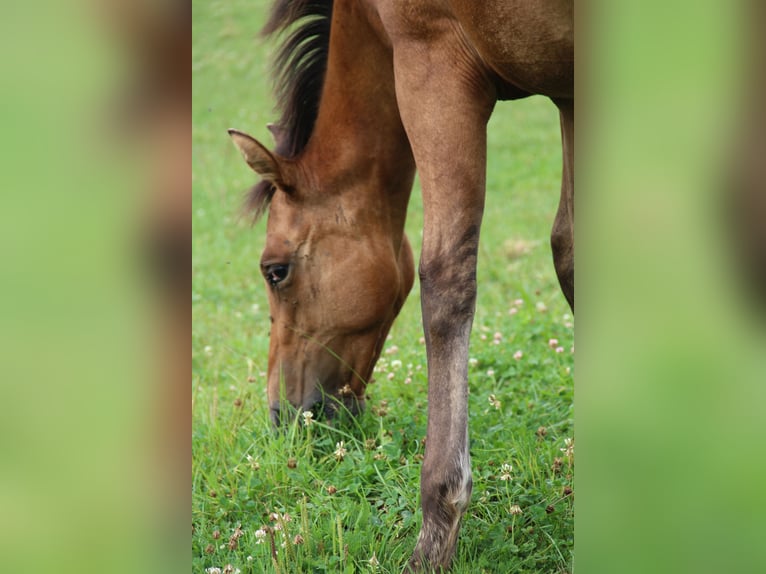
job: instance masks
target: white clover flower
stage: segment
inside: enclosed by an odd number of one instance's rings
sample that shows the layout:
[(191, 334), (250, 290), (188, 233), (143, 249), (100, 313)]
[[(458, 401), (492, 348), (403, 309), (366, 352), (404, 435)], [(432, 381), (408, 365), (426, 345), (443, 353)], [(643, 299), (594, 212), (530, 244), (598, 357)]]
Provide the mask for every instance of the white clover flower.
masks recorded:
[(504, 463), (501, 467), (501, 473), (499, 477), (500, 481), (507, 481), (511, 479), (512, 467), (509, 463)]
[(554, 338), (550, 338), (548, 342), (548, 346), (551, 348), (553, 348), (557, 347), (559, 343), (558, 339)]
[(515, 504), (509, 508), (509, 511), (511, 515), (519, 515), (523, 513), (519, 505)]
[(339, 441), (341, 442), (336, 443), (336, 449), (334, 452), (335, 459), (339, 461), (343, 460), (347, 454), (347, 450), (345, 447), (344, 441)]
[(488, 398), (489, 404), (498, 410), (501, 408), (502, 404), (500, 400), (496, 398), (495, 394), (490, 394)]
[(523, 357), (523, 352), (520, 350), (518, 350), (514, 353), (513, 358), (518, 361), (519, 360)]
[(263, 543), (266, 536), (266, 532), (262, 529), (255, 530), (256, 544), (261, 544)]
[(313, 423), (313, 416), (314, 416), (312, 411), (304, 411), (302, 414), (304, 425), (308, 427), (309, 426)]

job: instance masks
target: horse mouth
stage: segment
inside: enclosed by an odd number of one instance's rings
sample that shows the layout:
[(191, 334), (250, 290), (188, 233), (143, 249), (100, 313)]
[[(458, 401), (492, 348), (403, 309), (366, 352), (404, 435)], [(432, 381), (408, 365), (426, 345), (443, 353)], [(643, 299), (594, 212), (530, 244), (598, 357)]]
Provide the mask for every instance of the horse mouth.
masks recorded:
[(276, 402), (270, 405), (269, 413), (272, 426), (276, 428), (293, 422), (297, 417), (302, 416), (306, 413), (311, 413), (311, 420), (321, 422), (330, 422), (344, 415), (355, 417), (362, 413), (365, 408), (365, 397), (359, 397), (352, 392), (344, 392), (340, 391), (334, 394), (316, 392), (300, 406)]

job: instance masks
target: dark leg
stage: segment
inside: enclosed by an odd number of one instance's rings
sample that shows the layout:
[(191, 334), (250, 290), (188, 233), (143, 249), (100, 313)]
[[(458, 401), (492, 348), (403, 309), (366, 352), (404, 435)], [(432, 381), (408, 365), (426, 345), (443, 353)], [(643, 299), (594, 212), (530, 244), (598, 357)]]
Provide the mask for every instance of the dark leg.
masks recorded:
[(563, 160), (563, 169), (560, 201), (551, 234), (551, 245), (553, 254), (554, 264), (561, 288), (574, 313), (574, 160), (574, 100), (559, 100), (555, 102), (559, 108), (562, 134)]

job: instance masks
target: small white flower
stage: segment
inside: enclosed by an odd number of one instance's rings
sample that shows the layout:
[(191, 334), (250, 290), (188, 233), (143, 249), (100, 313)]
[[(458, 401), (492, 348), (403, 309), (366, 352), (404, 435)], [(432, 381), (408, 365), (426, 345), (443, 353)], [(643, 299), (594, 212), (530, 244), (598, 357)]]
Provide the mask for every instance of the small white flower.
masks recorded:
[(542, 313), (547, 311), (547, 307), (544, 302), (538, 302), (537, 301), (536, 306), (537, 311)]
[(248, 463), (249, 463), (251, 467), (255, 469), (257, 464), (258, 464), (256, 460), (252, 455), (249, 454), (245, 456)]
[(493, 369), (488, 369), (487, 371), (487, 375), (491, 377), (494, 376), (495, 373)]
[(313, 423), (313, 416), (314, 416), (312, 411), (304, 411), (302, 414), (304, 425), (308, 427), (309, 426)]
[(509, 315), (514, 315), (518, 313), (518, 309), (515, 307), (511, 307), (508, 312)]
[(392, 345), (392, 346), (387, 349), (386, 349), (385, 353), (389, 355), (392, 354), (397, 353), (399, 349), (398, 346), (394, 345)]
[(562, 353), (564, 352), (564, 348), (561, 346), (557, 346), (555, 350), (556, 353)]
[(553, 348), (557, 347), (559, 343), (558, 339), (554, 338), (550, 338), (548, 342), (548, 346), (551, 348)]
[(263, 543), (266, 536), (266, 532), (262, 529), (255, 530), (256, 544), (261, 544)]
[(511, 515), (519, 515), (523, 513), (519, 505), (514, 504), (510, 507), (509, 511)]
[(208, 345), (204, 347), (204, 353), (209, 356), (212, 355), (213, 348), (209, 345)]
[(402, 361), (397, 359), (398, 360), (395, 360), (391, 361), (391, 367), (394, 369), (398, 369), (402, 367)]
[(252, 562), (254, 559), (252, 555), (248, 555), (246, 559), (248, 562)]
[(335, 459), (341, 462), (347, 454), (347, 449), (345, 448), (344, 441), (339, 441), (341, 442), (336, 443), (336, 449), (334, 453)]
[(564, 443), (566, 448), (559, 449), (570, 459), (570, 463), (574, 455), (574, 438), (565, 438)]
[(488, 398), (489, 402), (489, 404), (493, 406), (493, 407), (498, 410), (502, 407), (501, 402), (494, 394), (490, 394)]
[(471, 367), (475, 367), (478, 363), (478, 360), (475, 358), (469, 358), (469, 364)]
[(208, 574), (221, 574), (221, 569), (217, 567), (209, 567), (211, 568), (208, 568), (204, 571)]
[(520, 350), (518, 350), (514, 353), (513, 358), (518, 361), (519, 360), (523, 357), (523, 352)]
[(524, 303), (523, 299), (519, 299), (521, 298), (514, 300), (514, 305), (517, 306), (522, 306)]
[(501, 473), (499, 479), (503, 481), (507, 481), (511, 479), (512, 467), (509, 463), (504, 463), (501, 467)]
[(373, 556), (369, 559), (368, 563), (369, 563), (371, 567), (375, 568), (379, 566), (379, 562), (374, 553)]

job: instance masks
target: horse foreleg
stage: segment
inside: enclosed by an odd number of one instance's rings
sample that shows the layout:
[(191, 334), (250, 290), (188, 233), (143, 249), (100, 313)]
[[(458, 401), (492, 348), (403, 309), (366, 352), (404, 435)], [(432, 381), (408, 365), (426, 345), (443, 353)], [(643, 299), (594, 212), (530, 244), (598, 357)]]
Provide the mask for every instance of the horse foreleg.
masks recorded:
[(421, 301), (427, 352), (429, 386), (427, 439), (421, 477), (422, 528), (409, 567), (413, 570), (448, 568), (456, 545), (461, 518), (469, 502), (472, 485), (468, 439), (467, 372), (469, 338), (473, 320), (476, 296), (476, 268), (479, 234), (484, 204), (486, 149), (486, 122), (494, 103), (494, 92), (480, 82), (466, 82), (466, 76), (457, 74), (454, 68), (456, 54), (436, 49), (425, 57), (417, 50), (412, 59), (407, 59), (407, 49), (397, 51), (397, 99), (420, 174), (424, 208), (424, 233), (420, 265)]
[(557, 100), (556, 103), (560, 111), (560, 119), (562, 135), (562, 144), (563, 166), (561, 196), (551, 235), (551, 244), (555, 267), (561, 288), (572, 310), (574, 311), (574, 100)]

